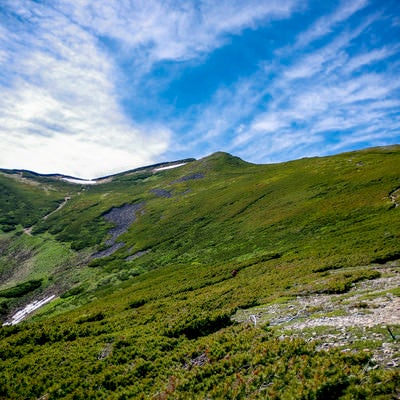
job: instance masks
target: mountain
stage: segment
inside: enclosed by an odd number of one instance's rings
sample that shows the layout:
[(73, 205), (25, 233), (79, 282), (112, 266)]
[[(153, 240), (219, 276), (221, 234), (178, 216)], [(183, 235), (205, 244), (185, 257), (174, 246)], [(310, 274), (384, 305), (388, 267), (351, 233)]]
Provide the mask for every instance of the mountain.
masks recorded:
[(253, 165), (222, 151), (199, 160), (189, 159), (154, 165), (90, 181), (59, 175), (41, 175), (28, 171), (0, 170), (0, 313), (4, 324), (0, 330), (0, 398), (54, 399), (127, 398), (185, 399), (226, 398), (316, 399), (395, 398), (399, 395), (400, 379), (399, 319), (400, 295), (400, 145), (268, 165)]

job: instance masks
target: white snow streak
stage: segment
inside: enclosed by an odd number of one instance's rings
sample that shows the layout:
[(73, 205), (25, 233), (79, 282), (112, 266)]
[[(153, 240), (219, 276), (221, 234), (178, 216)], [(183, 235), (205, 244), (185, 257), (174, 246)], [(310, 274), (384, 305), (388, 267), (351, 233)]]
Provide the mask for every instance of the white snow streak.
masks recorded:
[(5, 322), (2, 326), (9, 325), (15, 325), (22, 321), (24, 319), (31, 313), (41, 307), (55, 298), (55, 294), (41, 300), (34, 301), (25, 306), (22, 310), (19, 311), (14, 314), (9, 322)]
[(84, 185), (88, 185), (97, 184), (98, 182), (91, 180), (85, 180), (69, 178), (63, 178), (61, 179), (70, 183), (80, 184)]
[(171, 165), (163, 167), (157, 168), (156, 168), (152, 171), (159, 171), (166, 170), (182, 166), (186, 164), (187, 163), (181, 163), (179, 164)]

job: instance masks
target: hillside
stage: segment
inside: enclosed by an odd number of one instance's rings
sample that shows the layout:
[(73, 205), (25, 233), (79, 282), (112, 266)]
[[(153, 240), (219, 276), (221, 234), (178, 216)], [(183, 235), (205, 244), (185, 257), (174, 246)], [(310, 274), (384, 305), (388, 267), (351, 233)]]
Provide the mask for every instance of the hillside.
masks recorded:
[[(159, 399), (218, 398), (325, 399), (391, 399), (400, 397), (400, 319), (400, 145), (317, 158), (308, 158), (279, 164), (253, 165), (226, 153), (216, 153), (199, 160), (188, 159), (141, 168), (90, 182), (74, 183), (58, 175), (45, 176), (26, 171), (0, 170), (0, 315), (4, 324), (0, 331), (0, 398), (25, 399), (155, 398)], [(21, 322), (14, 314), (37, 300), (46, 303)]]

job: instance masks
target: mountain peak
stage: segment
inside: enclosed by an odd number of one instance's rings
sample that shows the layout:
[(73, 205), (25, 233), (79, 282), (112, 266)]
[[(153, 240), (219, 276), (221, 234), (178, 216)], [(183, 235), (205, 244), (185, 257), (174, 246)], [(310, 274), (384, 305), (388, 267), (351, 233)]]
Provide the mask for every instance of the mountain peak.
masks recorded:
[(236, 167), (248, 165), (249, 163), (243, 160), (239, 157), (231, 155), (232, 154), (225, 152), (219, 151), (213, 153), (210, 155), (203, 158), (198, 161), (204, 163), (211, 164), (217, 168), (228, 167)]

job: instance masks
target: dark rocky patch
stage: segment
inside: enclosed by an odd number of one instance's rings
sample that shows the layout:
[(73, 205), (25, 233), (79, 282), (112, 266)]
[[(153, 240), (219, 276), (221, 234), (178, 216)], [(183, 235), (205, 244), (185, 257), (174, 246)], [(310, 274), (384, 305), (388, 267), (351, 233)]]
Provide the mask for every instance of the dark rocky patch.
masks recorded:
[(179, 183), (187, 181), (201, 179), (205, 177), (205, 175), (201, 173), (195, 173), (187, 175), (186, 175), (172, 182), (173, 183)]
[(117, 243), (116, 243), (104, 250), (98, 252), (92, 255), (94, 256), (91, 257), (96, 258), (101, 258), (106, 257), (111, 255), (119, 249), (125, 245), (125, 243), (123, 242), (119, 242)]
[(108, 232), (111, 237), (105, 241), (106, 246), (107, 245), (111, 247), (103, 250), (96, 253), (91, 257), (96, 258), (100, 258), (105, 257), (111, 255), (120, 248), (126, 244), (122, 242), (116, 243), (116, 239), (121, 235), (126, 232), (131, 224), (136, 220), (137, 212), (143, 207), (144, 203), (143, 202), (135, 204), (126, 204), (120, 207), (115, 207), (103, 215), (106, 220), (116, 225), (116, 226), (109, 230)]
[(146, 250), (140, 251), (134, 254), (129, 256), (124, 260), (129, 261), (130, 261), (137, 258), (142, 256), (148, 253), (149, 251), (150, 253), (150, 249)]
[(114, 223), (116, 226), (107, 232), (112, 236), (105, 243), (110, 246), (114, 244), (117, 238), (122, 234), (126, 232), (129, 227), (136, 219), (136, 213), (143, 207), (143, 203), (132, 204), (126, 204), (120, 207), (112, 208), (108, 213), (104, 214), (104, 218), (109, 222)]
[(149, 191), (154, 194), (158, 197), (170, 198), (173, 197), (170, 191), (169, 191), (165, 189), (153, 189)]

